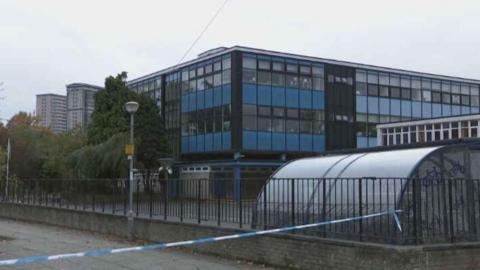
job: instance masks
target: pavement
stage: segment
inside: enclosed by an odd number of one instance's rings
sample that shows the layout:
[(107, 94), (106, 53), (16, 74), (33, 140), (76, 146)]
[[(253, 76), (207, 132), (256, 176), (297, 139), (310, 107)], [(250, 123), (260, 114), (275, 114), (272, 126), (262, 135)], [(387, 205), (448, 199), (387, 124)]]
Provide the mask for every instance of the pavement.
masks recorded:
[[(55, 226), (0, 219), (0, 260), (42, 255), (50, 255), (100, 249), (108, 249), (140, 245), (139, 244), (108, 236), (84, 231), (73, 230)], [(37, 269), (41, 270), (52, 269), (64, 270), (89, 269), (106, 269), (173, 269), (190, 269), (197, 270), (206, 269), (210, 270), (225, 269), (229, 270), (238, 269), (274, 269), (264, 266), (242, 261), (236, 261), (198, 254), (182, 249), (169, 249), (163, 250), (116, 254), (96, 257), (88, 257), (29, 264), (21, 264), (10, 266), (0, 266), (0, 270), (7, 269)]]

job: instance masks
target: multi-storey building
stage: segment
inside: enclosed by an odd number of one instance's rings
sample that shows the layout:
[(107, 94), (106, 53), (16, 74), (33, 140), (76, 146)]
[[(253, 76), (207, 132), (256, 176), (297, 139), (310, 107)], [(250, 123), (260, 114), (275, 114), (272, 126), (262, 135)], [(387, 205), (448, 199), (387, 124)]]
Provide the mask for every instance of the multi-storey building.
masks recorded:
[(247, 174), (254, 168), (262, 167), (272, 169), (280, 165), (287, 159), (313, 155), (333, 150), (369, 147), (377, 145), (376, 125), (382, 123), (479, 113), (479, 80), (468, 79), (403, 70), (264, 50), (235, 46), (230, 48), (220, 48), (205, 52), (193, 60), (129, 81), (129, 87), (137, 92), (146, 93), (156, 99), (161, 109), (165, 126), (174, 149), (175, 157), (187, 167), (207, 168), (211, 171), (223, 171), (232, 167), (234, 175)]
[(55, 94), (41, 94), (36, 96), (36, 116), (39, 117), (40, 125), (51, 130), (55, 133), (61, 133), (66, 132), (67, 128), (66, 119), (66, 96)]
[(104, 89), (98, 86), (82, 83), (73, 83), (66, 86), (67, 90), (67, 130), (71, 130), (75, 128), (83, 128), (87, 126), (90, 121), (91, 116), (92, 112), (93, 114), (95, 102), (94, 99), (95, 92)]

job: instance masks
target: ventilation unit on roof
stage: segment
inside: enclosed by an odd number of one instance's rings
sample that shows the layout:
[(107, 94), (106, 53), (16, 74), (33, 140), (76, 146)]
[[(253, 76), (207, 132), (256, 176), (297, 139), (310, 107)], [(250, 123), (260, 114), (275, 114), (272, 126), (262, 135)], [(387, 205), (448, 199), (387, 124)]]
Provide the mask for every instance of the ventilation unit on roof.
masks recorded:
[(198, 53), (198, 57), (203, 57), (213, 54), (223, 51), (227, 50), (229, 48), (225, 47), (216, 47), (218, 48), (211, 49), (206, 51), (199, 54)]

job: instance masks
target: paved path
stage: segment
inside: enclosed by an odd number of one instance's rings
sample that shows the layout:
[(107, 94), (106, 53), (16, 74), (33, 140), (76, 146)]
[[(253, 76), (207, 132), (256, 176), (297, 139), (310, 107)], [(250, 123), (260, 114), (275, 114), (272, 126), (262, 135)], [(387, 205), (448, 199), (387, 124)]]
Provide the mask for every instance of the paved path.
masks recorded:
[[(106, 249), (138, 245), (138, 243), (129, 243), (125, 241), (97, 234), (51, 226), (0, 219), (0, 259), (7, 259), (40, 255), (49, 255), (97, 249)], [(164, 250), (162, 251), (151, 251), (91, 257), (41, 263), (26, 264), (4, 267), (0, 266), (0, 270), (7, 269), (56, 269), (60, 270), (101, 269), (178, 269), (186, 270), (191, 269), (195, 270), (206, 269), (210, 270), (223, 269), (273, 269), (245, 262), (231, 261), (210, 256), (196, 254), (181, 250)]]

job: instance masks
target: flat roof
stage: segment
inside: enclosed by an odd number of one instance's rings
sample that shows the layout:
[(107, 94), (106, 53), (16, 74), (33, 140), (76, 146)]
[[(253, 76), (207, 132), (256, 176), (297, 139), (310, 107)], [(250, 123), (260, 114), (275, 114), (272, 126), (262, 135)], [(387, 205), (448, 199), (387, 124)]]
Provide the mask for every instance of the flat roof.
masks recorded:
[(93, 88), (99, 90), (103, 90), (103, 87), (98, 86), (96, 85), (85, 83), (70, 83), (72, 84), (67, 84), (66, 86), (67, 88), (74, 87), (86, 87)]
[(57, 94), (53, 93), (45, 93), (43, 94), (38, 94), (35, 96), (52, 96), (65, 97), (66, 99), (66, 95)]
[(223, 54), (235, 51), (250, 53), (262, 54), (277, 57), (293, 58), (299, 60), (318, 62), (330, 64), (341, 65), (356, 68), (373, 70), (381, 72), (387, 72), (396, 73), (402, 75), (430, 77), (428, 78), (443, 80), (453, 80), (458, 82), (480, 84), (480, 80), (476, 79), (471, 79), (459, 77), (443, 75), (428, 73), (424, 72), (410, 71), (403, 69), (383, 67), (379, 66), (332, 59), (309, 56), (261, 49), (239, 46), (234, 46), (229, 48), (223, 47), (215, 48), (202, 53), (195, 59), (167, 68), (128, 81), (128, 85), (134, 83), (148, 79), (200, 62), (223, 55)]

